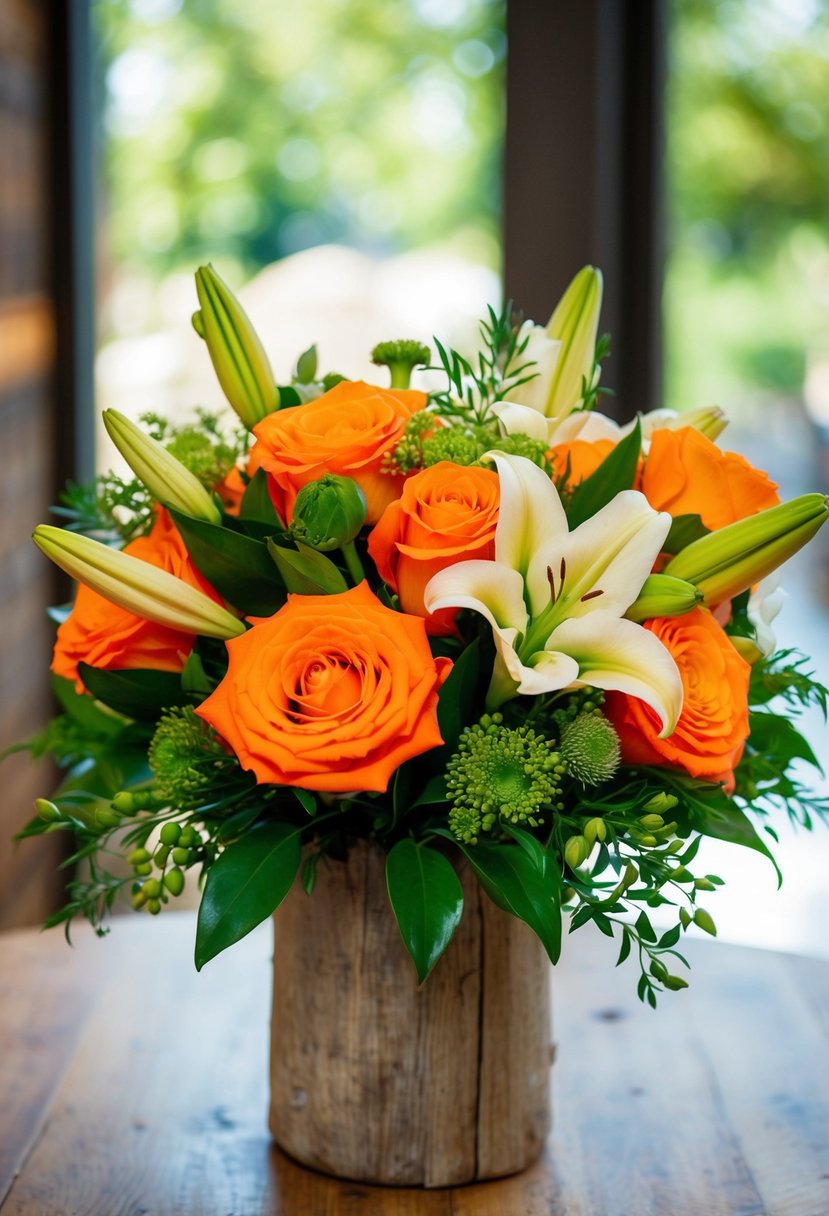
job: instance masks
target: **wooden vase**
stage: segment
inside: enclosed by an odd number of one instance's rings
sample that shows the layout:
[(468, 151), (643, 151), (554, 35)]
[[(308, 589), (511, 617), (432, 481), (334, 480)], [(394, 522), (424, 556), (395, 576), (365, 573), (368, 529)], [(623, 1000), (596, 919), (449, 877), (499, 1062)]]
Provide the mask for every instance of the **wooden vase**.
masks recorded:
[(497, 908), (481, 890), (465, 864), (460, 871), (465, 904), (462, 920), (449, 947), (421, 988), (393, 918), (386, 891), (384, 850), (364, 840), (350, 851), (347, 862), (322, 862), (310, 899), (297, 882), (275, 916), (275, 961), (271, 1047), (270, 1130), (278, 1145), (301, 1163), (339, 1177), (392, 1185), (442, 1187), (516, 1173), (531, 1164), (542, 1151), (550, 1122), (549, 1072), (551, 1063), (550, 964), (538, 939), (525, 925)]

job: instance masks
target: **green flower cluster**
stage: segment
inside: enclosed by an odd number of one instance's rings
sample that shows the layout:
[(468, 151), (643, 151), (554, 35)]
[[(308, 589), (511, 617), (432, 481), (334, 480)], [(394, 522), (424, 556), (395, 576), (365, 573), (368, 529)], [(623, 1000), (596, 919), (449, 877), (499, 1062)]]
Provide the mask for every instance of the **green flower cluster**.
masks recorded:
[(155, 778), (153, 791), (157, 801), (179, 809), (187, 809), (194, 806), (214, 788), (217, 770), (228, 762), (228, 756), (212, 729), (189, 706), (168, 709), (164, 712), (149, 747), (148, 759)]
[(447, 765), (447, 791), (452, 808), (449, 814), (449, 826), (457, 838), (469, 844), (476, 844), (481, 832), (491, 832), (499, 821), (537, 827), (547, 809), (562, 810), (560, 782), (565, 773), (560, 754), (553, 749), (549, 741), (528, 726), (504, 728), (502, 714), (483, 715), (479, 723), (465, 729), (461, 736), (457, 751)]

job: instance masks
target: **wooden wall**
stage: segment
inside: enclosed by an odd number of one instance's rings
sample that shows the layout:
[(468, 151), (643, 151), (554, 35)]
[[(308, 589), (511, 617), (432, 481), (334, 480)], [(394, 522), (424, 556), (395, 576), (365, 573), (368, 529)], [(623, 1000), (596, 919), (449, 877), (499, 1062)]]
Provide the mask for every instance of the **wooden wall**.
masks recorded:
[[(52, 629), (44, 610), (56, 593), (52, 570), (30, 542), (33, 526), (47, 519), (47, 509), (54, 496), (56, 385), (51, 226), (55, 195), (50, 183), (51, 129), (49, 0), (0, 0), (0, 456), (0, 749), (34, 732), (51, 713), (47, 665)], [(26, 754), (9, 757), (0, 766), (0, 928), (38, 922), (55, 906), (62, 886), (56, 869), (62, 843), (52, 836), (14, 846), (10, 838), (31, 815), (33, 798), (49, 791), (54, 776), (46, 765), (34, 765)]]

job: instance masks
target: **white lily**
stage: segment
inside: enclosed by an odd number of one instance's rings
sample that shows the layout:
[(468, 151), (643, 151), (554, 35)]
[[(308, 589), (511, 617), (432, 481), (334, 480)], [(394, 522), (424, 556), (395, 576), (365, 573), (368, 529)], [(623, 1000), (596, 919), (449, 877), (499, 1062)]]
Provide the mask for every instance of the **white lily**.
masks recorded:
[(499, 472), (501, 501), (493, 561), (475, 560), (459, 563), (436, 574), (427, 585), (424, 600), (429, 613), (442, 608), (469, 608), (482, 614), (492, 626), (497, 654), (486, 705), (490, 709), (519, 694), (537, 694), (586, 685), (621, 691), (644, 700), (661, 717), (664, 737), (673, 730), (682, 707), (682, 683), (673, 658), (651, 632), (623, 617), (643, 586), (670, 528), (670, 515), (654, 511), (638, 491), (623, 491), (594, 516), (570, 532), (557, 491), (548, 476), (528, 459), (491, 451), (488, 456)]
[[(573, 442), (577, 440), (591, 442), (607, 439), (618, 442), (632, 431), (636, 420), (622, 425), (597, 411), (575, 411), (562, 418), (548, 418), (529, 406), (511, 399), (497, 402), (492, 407), (505, 435), (521, 433), (550, 445)], [(710, 439), (715, 440), (728, 423), (723, 410), (715, 406), (701, 408), (681, 415), (672, 410), (660, 409), (639, 415), (643, 453), (647, 454), (653, 434), (660, 428), (676, 429), (692, 425)]]
[(519, 335), (528, 341), (521, 359), (522, 363), (532, 361), (536, 366), (533, 378), (509, 391), (510, 400), (533, 409), (552, 419), (563, 419), (581, 404), (584, 384), (593, 385), (595, 349), (603, 287), (601, 272), (590, 266), (584, 266), (569, 284), (545, 328), (536, 325), (530, 321), (524, 323)]

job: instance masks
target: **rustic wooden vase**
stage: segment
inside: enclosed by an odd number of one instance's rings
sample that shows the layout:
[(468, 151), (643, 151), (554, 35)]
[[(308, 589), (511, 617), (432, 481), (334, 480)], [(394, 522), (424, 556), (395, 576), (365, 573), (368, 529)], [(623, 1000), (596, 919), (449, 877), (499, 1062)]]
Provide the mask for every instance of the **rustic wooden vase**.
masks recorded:
[(550, 1122), (549, 1072), (551, 1063), (550, 966), (538, 938), (522, 923), (497, 908), (482, 891), (466, 867), (460, 871), (466, 908), (455, 938), (420, 989), (390, 908), (385, 883), (385, 854), (375, 843), (359, 842), (345, 862), (322, 863), (310, 899), (297, 882), (275, 916), (275, 960), (271, 1054), (270, 1130), (277, 1143), (299, 1162), (339, 1177), (382, 1184), (433, 1187), (455, 1185), (518, 1172), (536, 1160), (543, 1147)]

